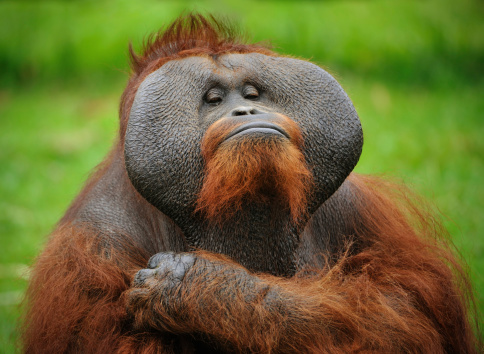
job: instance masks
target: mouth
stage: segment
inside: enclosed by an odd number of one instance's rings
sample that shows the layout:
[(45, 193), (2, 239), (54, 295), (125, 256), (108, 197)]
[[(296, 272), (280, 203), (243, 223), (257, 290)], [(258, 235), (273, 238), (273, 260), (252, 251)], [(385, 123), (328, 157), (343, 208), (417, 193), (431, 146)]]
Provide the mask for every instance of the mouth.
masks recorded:
[(237, 135), (253, 134), (264, 135), (278, 135), (288, 139), (291, 139), (288, 133), (278, 125), (269, 122), (259, 121), (254, 122), (250, 122), (246, 124), (241, 125), (233, 130), (225, 137), (224, 141), (225, 141)]

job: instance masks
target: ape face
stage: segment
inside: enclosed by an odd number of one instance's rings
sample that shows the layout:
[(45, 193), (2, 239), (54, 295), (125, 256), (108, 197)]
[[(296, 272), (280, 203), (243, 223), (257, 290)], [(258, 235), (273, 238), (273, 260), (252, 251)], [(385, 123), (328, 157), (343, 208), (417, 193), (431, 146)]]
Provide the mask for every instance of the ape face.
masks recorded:
[[(125, 140), (125, 161), (130, 180), (142, 196), (177, 223), (189, 235), (193, 225), (205, 217), (222, 220), (216, 216), (227, 214), (227, 221), (234, 213), (255, 204), (273, 203), (289, 210), (293, 221), (305, 221), (342, 183), (357, 163), (362, 149), (362, 132), (358, 117), (351, 102), (339, 84), (326, 72), (314, 64), (296, 59), (252, 53), (248, 54), (226, 54), (215, 58), (196, 56), (170, 61), (149, 75), (140, 85), (131, 109)], [(215, 165), (225, 170), (227, 176), (219, 178), (220, 189), (212, 186), (205, 195), (203, 191), (210, 180), (208, 172), (212, 156), (222, 156)], [(241, 192), (225, 189), (224, 182), (238, 166), (236, 182), (248, 182)], [(289, 161), (273, 163), (276, 155), (283, 159), (289, 155)], [(224, 204), (223, 197), (233, 192), (235, 196)], [(244, 171), (255, 178), (246, 181)], [(220, 201), (220, 205), (210, 208), (211, 202)], [(293, 190), (297, 196), (284, 197)], [(195, 214), (197, 206), (202, 216)], [(225, 161), (233, 167), (224, 167)], [(289, 180), (285, 184), (278, 180)], [(216, 191), (222, 191), (214, 198)], [(260, 173), (254, 172), (259, 167)]]

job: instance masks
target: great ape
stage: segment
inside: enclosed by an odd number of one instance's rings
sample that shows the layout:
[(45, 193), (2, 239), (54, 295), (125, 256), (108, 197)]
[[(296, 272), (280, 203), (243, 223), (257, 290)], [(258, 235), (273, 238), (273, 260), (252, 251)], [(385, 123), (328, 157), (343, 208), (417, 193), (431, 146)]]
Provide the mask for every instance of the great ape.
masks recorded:
[(476, 351), (476, 340), (472, 333), (467, 307), (469, 282), (445, 241), (441, 240), (438, 223), (410, 199), (405, 191), (379, 179), (351, 173), (360, 156), (363, 139), (359, 119), (349, 98), (330, 74), (310, 62), (278, 55), (263, 46), (244, 44), (220, 23), (195, 14), (180, 18), (159, 35), (150, 39), (141, 55), (132, 54), (133, 73), (121, 100), (119, 140), (59, 223), (34, 268), (28, 294), (29, 308), (25, 318), (23, 340), (25, 352), (134, 353), (244, 352), (343, 353), (362, 351), (392, 352), (469, 353)]

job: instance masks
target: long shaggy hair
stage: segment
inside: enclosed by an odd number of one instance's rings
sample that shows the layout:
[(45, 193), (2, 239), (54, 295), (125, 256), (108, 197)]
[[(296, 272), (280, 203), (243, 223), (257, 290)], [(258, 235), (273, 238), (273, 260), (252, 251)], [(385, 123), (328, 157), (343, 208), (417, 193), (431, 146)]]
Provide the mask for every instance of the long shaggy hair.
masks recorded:
[(221, 222), (226, 221), (250, 203), (269, 205), (289, 210), (293, 221), (298, 222), (305, 212), (308, 194), (311, 186), (312, 176), (306, 164), (301, 149), (303, 141), (300, 129), (293, 121), (281, 114), (278, 123), (289, 135), (291, 139), (259, 136), (225, 139), (229, 133), (245, 122), (241, 121), (234, 123), (226, 119), (219, 120), (208, 129), (202, 142), (202, 153), (206, 164), (204, 182), (197, 203), (197, 211), (202, 212), (210, 221)]

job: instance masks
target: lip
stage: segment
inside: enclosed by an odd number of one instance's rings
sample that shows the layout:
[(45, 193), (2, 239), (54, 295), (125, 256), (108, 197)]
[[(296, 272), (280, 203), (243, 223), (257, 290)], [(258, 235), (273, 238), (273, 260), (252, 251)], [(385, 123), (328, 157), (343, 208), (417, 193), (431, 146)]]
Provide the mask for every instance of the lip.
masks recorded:
[(251, 133), (264, 133), (275, 134), (283, 136), (288, 139), (290, 138), (287, 132), (279, 126), (275, 124), (269, 122), (259, 121), (251, 122), (242, 125), (236, 128), (227, 135), (224, 140), (228, 140), (236, 135)]

